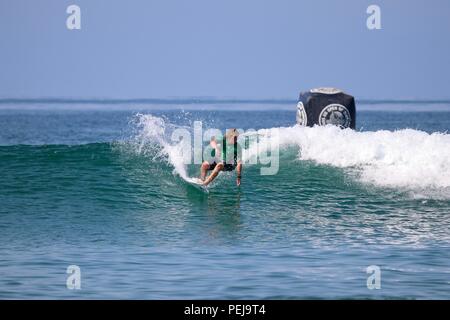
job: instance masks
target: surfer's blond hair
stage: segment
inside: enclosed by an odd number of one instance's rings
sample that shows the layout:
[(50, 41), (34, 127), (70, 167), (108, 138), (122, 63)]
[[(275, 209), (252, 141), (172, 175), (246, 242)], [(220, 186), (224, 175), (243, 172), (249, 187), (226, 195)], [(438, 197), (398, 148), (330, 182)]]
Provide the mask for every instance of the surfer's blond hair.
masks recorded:
[(237, 129), (235, 128), (231, 128), (233, 129), (228, 129), (228, 130), (225, 135), (225, 136), (228, 142), (229, 141), (233, 141), (234, 143), (234, 139), (238, 137), (239, 135), (239, 133)]

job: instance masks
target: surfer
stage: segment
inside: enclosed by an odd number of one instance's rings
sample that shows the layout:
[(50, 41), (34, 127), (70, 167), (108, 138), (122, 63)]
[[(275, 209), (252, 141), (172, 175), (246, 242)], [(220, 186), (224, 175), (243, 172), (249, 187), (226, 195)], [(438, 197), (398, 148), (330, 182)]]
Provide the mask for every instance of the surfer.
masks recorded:
[[(220, 171), (232, 171), (236, 169), (237, 175), (236, 183), (239, 187), (241, 183), (242, 163), (240, 160), (238, 162), (238, 147), (237, 140), (239, 133), (237, 129), (229, 129), (225, 135), (223, 139), (222, 148), (224, 150), (221, 150), (214, 136), (209, 143), (212, 148), (212, 153), (213, 157), (212, 162), (204, 161), (201, 166), (200, 178), (203, 182), (202, 185), (206, 186), (212, 182), (216, 178)], [(233, 162), (227, 161), (227, 146), (233, 146)], [(210, 175), (206, 179), (206, 175), (208, 171), (212, 171)]]

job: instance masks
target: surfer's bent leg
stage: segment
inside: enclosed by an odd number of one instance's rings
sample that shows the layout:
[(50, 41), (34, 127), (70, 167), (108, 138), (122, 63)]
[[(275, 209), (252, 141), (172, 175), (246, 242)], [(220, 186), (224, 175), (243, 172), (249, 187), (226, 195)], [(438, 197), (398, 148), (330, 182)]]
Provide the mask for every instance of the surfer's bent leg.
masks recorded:
[(205, 180), (206, 174), (207, 172), (210, 168), (210, 164), (206, 161), (204, 161), (201, 166), (200, 178), (201, 180)]
[(218, 163), (215, 167), (214, 169), (208, 178), (204, 181), (203, 185), (206, 186), (214, 180), (217, 176), (219, 172), (223, 170), (224, 166), (224, 164), (222, 163)]
[(236, 182), (237, 186), (240, 186), (241, 182), (242, 167), (242, 163), (240, 160), (237, 165), (236, 171), (237, 173), (237, 177)]

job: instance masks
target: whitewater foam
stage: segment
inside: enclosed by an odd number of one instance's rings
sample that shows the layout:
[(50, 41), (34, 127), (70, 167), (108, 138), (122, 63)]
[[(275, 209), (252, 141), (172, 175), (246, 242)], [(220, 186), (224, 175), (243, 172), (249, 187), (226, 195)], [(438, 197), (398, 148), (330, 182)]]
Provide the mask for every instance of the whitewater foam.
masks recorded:
[(177, 127), (167, 122), (163, 119), (149, 114), (138, 114), (133, 118), (132, 123), (136, 126), (137, 132), (133, 140), (133, 144), (135, 147), (135, 151), (142, 154), (152, 155), (154, 159), (164, 159), (174, 167), (174, 174), (178, 174), (182, 178), (186, 180), (189, 179), (184, 161), (182, 140), (177, 143), (172, 143), (166, 138), (169, 131), (170, 131)]
[(280, 145), (290, 145), (295, 144), (300, 147), (299, 159), (304, 160), (312, 160), (320, 164), (325, 164), (341, 168), (352, 168), (358, 170), (361, 181), (375, 184), (380, 186), (412, 188), (416, 189), (425, 188), (450, 188), (450, 134), (436, 133), (429, 134), (425, 132), (411, 129), (395, 131), (358, 132), (350, 129), (343, 130), (333, 126), (307, 128), (298, 126), (284, 128), (280, 128)]

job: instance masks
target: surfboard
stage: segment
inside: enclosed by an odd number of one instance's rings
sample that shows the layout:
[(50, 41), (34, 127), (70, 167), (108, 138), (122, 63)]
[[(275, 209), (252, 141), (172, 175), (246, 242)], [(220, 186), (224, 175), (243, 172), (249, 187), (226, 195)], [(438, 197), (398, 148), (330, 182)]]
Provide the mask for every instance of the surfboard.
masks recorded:
[(203, 181), (198, 178), (192, 177), (192, 178), (190, 177), (186, 179), (182, 179), (185, 181), (190, 185), (199, 190), (205, 192), (209, 192), (206, 186), (203, 186), (202, 182)]

